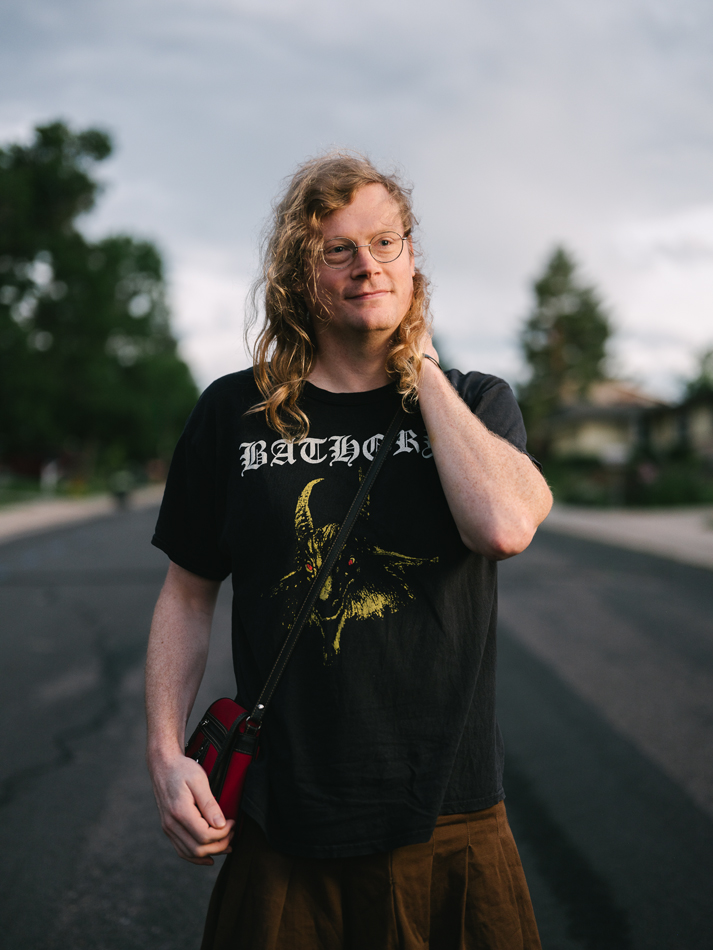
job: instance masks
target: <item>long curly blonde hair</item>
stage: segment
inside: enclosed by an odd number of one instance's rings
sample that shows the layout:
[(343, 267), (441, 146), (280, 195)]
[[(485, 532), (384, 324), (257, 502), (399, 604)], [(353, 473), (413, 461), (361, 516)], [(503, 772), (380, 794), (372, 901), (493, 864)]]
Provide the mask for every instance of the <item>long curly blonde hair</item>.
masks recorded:
[[(317, 344), (311, 316), (305, 303), (304, 290), (309, 281), (316, 294), (316, 269), (321, 257), (322, 236), (321, 223), (327, 215), (350, 204), (359, 189), (369, 184), (381, 184), (397, 204), (403, 223), (404, 235), (411, 236), (416, 223), (411, 201), (411, 189), (403, 184), (395, 174), (383, 174), (365, 157), (355, 152), (339, 150), (308, 160), (298, 168), (273, 208), (273, 214), (263, 234), (260, 272), (250, 291), (246, 327), (246, 344), (264, 306), (262, 325), (252, 347), (255, 379), (263, 397), (249, 412), (264, 412), (268, 425), (289, 440), (300, 440), (308, 434), (309, 419), (297, 403), (314, 364)], [(387, 373), (396, 380), (406, 408), (414, 397), (422, 360), (418, 344), (424, 331), (430, 330), (430, 285), (424, 274), (416, 267), (410, 308), (393, 337), (386, 365)]]

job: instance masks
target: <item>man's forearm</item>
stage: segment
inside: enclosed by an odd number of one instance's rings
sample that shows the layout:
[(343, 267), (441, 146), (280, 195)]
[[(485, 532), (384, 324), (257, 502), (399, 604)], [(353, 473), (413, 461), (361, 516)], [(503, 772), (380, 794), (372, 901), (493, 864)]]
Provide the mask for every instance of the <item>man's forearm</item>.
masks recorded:
[(171, 563), (154, 615), (149, 643), (146, 671), (146, 696), (148, 731), (148, 763), (163, 828), (181, 857), (195, 864), (208, 865), (213, 863), (213, 855), (228, 851), (235, 822), (226, 820), (210, 789), (207, 777), (201, 766), (184, 755), (185, 726), (204, 672), (208, 650), (212, 617), (220, 583), (201, 578)]
[(219, 584), (193, 575), (172, 563), (155, 609), (148, 646), (146, 670), (146, 697), (148, 732), (148, 758), (169, 756), (183, 749), (185, 725), (202, 678), (208, 653), (212, 617)]
[(530, 542), (539, 523), (545, 518), (551, 507), (551, 494), (543, 478), (527, 456), (488, 430), (463, 402), (439, 369), (428, 360), (424, 360), (419, 389), (419, 402), (443, 488), (451, 511), (464, 543), (469, 549), (495, 559), (505, 558), (521, 552)]

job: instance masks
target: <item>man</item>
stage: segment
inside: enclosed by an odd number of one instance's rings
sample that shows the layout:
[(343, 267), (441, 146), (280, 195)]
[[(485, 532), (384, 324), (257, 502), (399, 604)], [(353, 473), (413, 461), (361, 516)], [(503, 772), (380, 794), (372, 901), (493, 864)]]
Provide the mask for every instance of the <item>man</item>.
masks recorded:
[[(522, 552), (549, 510), (552, 496), (526, 448), (517, 402), (504, 381), (477, 373), (443, 375), (429, 334), (427, 282), (415, 263), (410, 192), (357, 155), (334, 153), (302, 165), (276, 207), (258, 287), (264, 289), (265, 315), (252, 370), (219, 379), (203, 394), (177, 447), (154, 540), (172, 560), (153, 621), (147, 662), (148, 758), (163, 827), (181, 857), (198, 864), (212, 864), (214, 855), (228, 852), (209, 911), (203, 948), (442, 948), (474, 946), (501, 950), (540, 947), (529, 898), (502, 802), (502, 744), (494, 713), (496, 561)], [(342, 554), (323, 589), (272, 703), (245, 789), (240, 835), (222, 815), (200, 766), (183, 755), (184, 729), (204, 670), (213, 608), (221, 580), (232, 574), (234, 663), (240, 703), (251, 708), (330, 538), (340, 523), (398, 404), (410, 410)], [(453, 231), (467, 241), (466, 223)]]

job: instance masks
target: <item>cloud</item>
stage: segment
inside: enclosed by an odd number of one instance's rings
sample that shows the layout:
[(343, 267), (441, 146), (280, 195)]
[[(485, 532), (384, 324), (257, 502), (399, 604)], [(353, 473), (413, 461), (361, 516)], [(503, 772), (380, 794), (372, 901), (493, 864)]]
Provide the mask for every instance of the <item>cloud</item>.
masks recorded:
[[(570, 245), (610, 303), (619, 333), (620, 362), (638, 369), (654, 387), (679, 375), (682, 357), (647, 342), (649, 330), (674, 326), (681, 353), (698, 345), (710, 323), (713, 289), (703, 273), (709, 230), (696, 222), (710, 204), (710, 158), (713, 135), (713, 7), (705, 0), (609, 0), (583, 5), (580, 0), (414, 1), (363, 2), (357, 10), (320, 0), (62, 0), (11, 0), (5, 19), (0, 61), (0, 133), (12, 138), (37, 120), (63, 115), (79, 125), (97, 121), (116, 130), (118, 152), (103, 174), (113, 183), (88, 227), (95, 233), (122, 228), (155, 237), (169, 256), (175, 278), (174, 300), (187, 352), (203, 376), (223, 371), (227, 349), (197, 303), (202, 293), (213, 302), (244, 286), (255, 258), (256, 237), (280, 181), (302, 158), (334, 143), (361, 148), (383, 163), (400, 162), (415, 183), (427, 262), (437, 286), (436, 313), (443, 342), (482, 369), (520, 375), (515, 337), (528, 304), (528, 285), (556, 241)], [(241, 261), (238, 280), (225, 262), (232, 252)]]
[(701, 263), (709, 263), (713, 255), (713, 202), (656, 218), (640, 220), (621, 227), (617, 242), (620, 252), (634, 267), (651, 268), (666, 262), (675, 266), (695, 266)]
[(620, 363), (663, 395), (673, 396), (679, 381), (693, 373), (696, 353), (713, 341), (713, 204), (708, 203), (667, 214), (625, 221), (612, 231), (609, 257), (606, 266), (609, 287), (618, 312), (626, 315), (619, 338)]
[(175, 327), (181, 353), (192, 368), (199, 386), (203, 388), (214, 379), (250, 365), (251, 361), (243, 345), (243, 333), (246, 299), (251, 275), (240, 270), (240, 256), (236, 250), (207, 252), (201, 247), (188, 252), (185, 261), (176, 261), (173, 291), (177, 303)]

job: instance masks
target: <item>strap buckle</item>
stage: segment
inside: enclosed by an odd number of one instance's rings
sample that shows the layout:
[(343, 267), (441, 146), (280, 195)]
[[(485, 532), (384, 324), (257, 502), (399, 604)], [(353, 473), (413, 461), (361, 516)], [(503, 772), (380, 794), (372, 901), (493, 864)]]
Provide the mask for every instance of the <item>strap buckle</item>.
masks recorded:
[(261, 729), (262, 723), (262, 717), (265, 707), (263, 703), (258, 703), (252, 713), (249, 714), (245, 721), (245, 729), (243, 734), (245, 735), (258, 736)]

